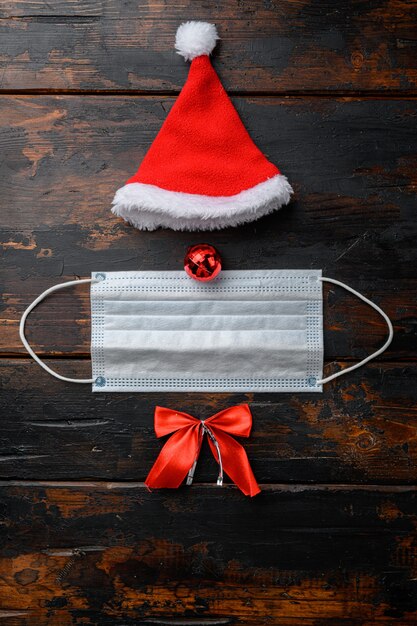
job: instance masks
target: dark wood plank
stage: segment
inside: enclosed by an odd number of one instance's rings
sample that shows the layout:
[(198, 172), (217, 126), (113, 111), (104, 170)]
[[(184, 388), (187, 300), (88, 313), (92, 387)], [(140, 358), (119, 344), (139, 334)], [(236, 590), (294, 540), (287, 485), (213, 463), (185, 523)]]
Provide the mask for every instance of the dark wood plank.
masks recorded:
[[(244, 227), (209, 233), (139, 232), (115, 217), (108, 210), (115, 190), (136, 168), (173, 104), (173, 98), (113, 97), (38, 97), (0, 97), (4, 159), (0, 171), (3, 199), (1, 240), (3, 253), (1, 271), (3, 302), (0, 349), (4, 355), (25, 354), (17, 334), (18, 320), (25, 307), (46, 287), (75, 276), (86, 276), (91, 270), (159, 270), (180, 269), (187, 245), (207, 239), (220, 249), (226, 269), (323, 267), (325, 274), (344, 280), (379, 303), (392, 318), (397, 328), (394, 343), (385, 358), (408, 358), (416, 350), (416, 235), (416, 100), (276, 99), (235, 99), (236, 104), (255, 141), (289, 177), (297, 192), (292, 204), (271, 216)], [(89, 303), (86, 288), (56, 295), (30, 318), (30, 336), (40, 352), (83, 355), (89, 352)], [(385, 333), (383, 320), (353, 298), (332, 287), (326, 295), (326, 358), (358, 359), (379, 346)]]
[[(249, 440), (242, 440), (259, 482), (368, 483), (417, 484), (416, 410), (417, 406), (416, 366), (397, 364), (372, 364), (327, 385), (323, 394), (92, 394), (90, 385), (74, 385), (53, 379), (34, 363), (24, 360), (8, 361), (3, 358), (0, 362), (0, 448), (0, 476), (4, 478), (27, 479), (67, 479), (144, 480), (162, 445), (153, 432), (153, 412), (156, 405), (169, 406), (203, 418), (234, 404), (249, 402), (253, 413), (253, 431)], [(196, 481), (214, 482), (217, 475), (216, 463), (205, 446), (197, 468)], [(54, 368), (66, 376), (91, 376), (87, 361), (52, 361)], [(326, 371), (331, 372), (336, 365), (330, 365)]]
[(283, 0), (279, 2), (258, 0), (231, 0), (207, 3), (184, 2), (180, 3), (103, 0), (99, 2), (67, 0), (40, 2), (36, 0), (6, 0), (0, 6), (0, 35), (1, 85), (2, 89), (121, 90), (162, 91), (179, 89), (183, 85), (187, 70), (184, 62), (174, 51), (175, 32), (180, 22), (192, 19), (216, 21), (222, 41), (215, 54), (214, 62), (228, 90), (244, 92), (307, 91), (385, 92), (389, 89), (404, 93), (417, 90), (416, 42), (415, 33), (417, 18), (416, 3), (405, 0), (393, 0), (382, 4), (376, 0), (366, 2), (362, 0), (320, 1)]
[[(41, 618), (47, 612), (51, 624), (82, 624), (101, 623), (132, 624), (124, 618), (147, 623), (147, 619), (169, 618), (167, 623), (216, 624), (234, 623), (247, 624), (308, 624), (415, 624), (417, 619), (416, 544), (416, 488), (374, 487), (370, 489), (324, 486), (270, 487), (253, 500), (243, 497), (233, 488), (199, 487), (189, 490), (150, 493), (140, 484), (6, 483), (1, 486), (2, 519), (5, 526), (0, 561), (0, 600), (3, 611), (26, 611), (32, 623), (44, 623)], [(187, 618), (183, 623), (172, 618)]]
[[(206, 626), (231, 624), (295, 626), (396, 626), (417, 624), (417, 563), (416, 330), (416, 104), (417, 84), (416, 42), (417, 6), (408, 0), (319, 2), (308, 0), (232, 0), (210, 3), (167, 3), (106, 0), (4, 0), (0, 7), (0, 93), (53, 91), (74, 96), (0, 97), (0, 184), (2, 195), (0, 294), (0, 528), (0, 622), (8, 626), (138, 626), (143, 624)], [(327, 386), (324, 394), (92, 394), (89, 386), (75, 386), (54, 380), (26, 358), (16, 330), (23, 308), (47, 286), (99, 269), (179, 269), (186, 246), (206, 238), (220, 248), (226, 268), (322, 267), (326, 274), (346, 281), (382, 305), (395, 322), (395, 342), (381, 360)], [(297, 198), (289, 208), (247, 227), (202, 235), (169, 232), (139, 233), (110, 215), (108, 207), (115, 189), (133, 172), (167, 114), (187, 75), (187, 66), (172, 48), (178, 23), (189, 18), (216, 21), (223, 39), (212, 60), (230, 94), (240, 95), (235, 103), (254, 139), (294, 182)], [(153, 408), (158, 402), (204, 417), (236, 402), (250, 402), (254, 417), (253, 434), (244, 444), (264, 492), (250, 501), (233, 486), (215, 488), (216, 463), (204, 447), (193, 488), (148, 493), (142, 482), (160, 449), (152, 428)], [(86, 287), (51, 298), (30, 320), (29, 336), (42, 354), (73, 357), (48, 360), (58, 370), (68, 375), (90, 375), (89, 353), (89, 302)], [(378, 348), (386, 330), (378, 316), (333, 286), (325, 291), (325, 339), (328, 373)], [(307, 96), (280, 99), (278, 93)], [(363, 100), (332, 96), (363, 95)]]

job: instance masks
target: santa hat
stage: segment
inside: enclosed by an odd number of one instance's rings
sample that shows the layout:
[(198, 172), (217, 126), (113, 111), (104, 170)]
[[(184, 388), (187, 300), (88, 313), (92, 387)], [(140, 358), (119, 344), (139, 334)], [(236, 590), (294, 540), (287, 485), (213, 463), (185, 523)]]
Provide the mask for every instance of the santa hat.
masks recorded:
[(176, 37), (176, 49), (191, 65), (187, 81), (158, 134), (134, 176), (116, 192), (112, 211), (139, 229), (152, 230), (163, 227), (179, 230), (213, 230), (254, 220), (288, 203), (292, 189), (286, 178), (262, 153), (252, 141), (212, 66), (208, 56), (214, 49), (218, 35), (215, 25), (203, 22), (188, 22), (179, 26)]

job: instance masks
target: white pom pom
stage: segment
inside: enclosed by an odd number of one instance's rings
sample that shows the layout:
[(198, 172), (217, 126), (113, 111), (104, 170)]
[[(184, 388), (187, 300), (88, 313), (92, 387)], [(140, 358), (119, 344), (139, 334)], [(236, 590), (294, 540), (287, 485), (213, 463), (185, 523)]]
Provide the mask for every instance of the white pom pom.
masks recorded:
[(190, 61), (199, 56), (204, 55), (209, 55), (214, 48), (219, 37), (215, 25), (206, 22), (192, 21), (181, 24), (177, 31), (176, 38), (175, 47), (178, 53), (184, 57), (184, 59)]

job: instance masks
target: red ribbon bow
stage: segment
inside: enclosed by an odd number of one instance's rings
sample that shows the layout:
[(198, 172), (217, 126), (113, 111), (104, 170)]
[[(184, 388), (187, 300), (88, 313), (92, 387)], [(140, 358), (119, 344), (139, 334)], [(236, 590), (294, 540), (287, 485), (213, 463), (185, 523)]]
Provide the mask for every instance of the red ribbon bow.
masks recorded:
[(252, 416), (248, 405), (239, 405), (224, 410), (202, 421), (186, 413), (174, 411), (168, 408), (156, 407), (154, 419), (155, 432), (158, 438), (173, 433), (165, 444), (145, 481), (146, 485), (150, 488), (178, 488), (188, 473), (187, 484), (191, 484), (195, 468), (205, 433), (207, 433), (210, 448), (220, 467), (220, 471), (217, 484), (222, 485), (223, 469), (244, 494), (252, 496), (257, 495), (260, 490), (252, 471), (244, 448), (232, 437), (227, 433), (243, 437), (249, 437), (252, 424)]

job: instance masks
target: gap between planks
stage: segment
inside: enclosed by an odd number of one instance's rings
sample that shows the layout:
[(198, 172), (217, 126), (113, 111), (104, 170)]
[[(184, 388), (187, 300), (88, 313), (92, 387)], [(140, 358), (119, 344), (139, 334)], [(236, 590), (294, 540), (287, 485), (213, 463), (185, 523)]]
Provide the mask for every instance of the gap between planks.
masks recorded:
[[(230, 97), (236, 97), (249, 98), (253, 97), (266, 98), (307, 98), (329, 99), (364, 100), (368, 99), (377, 100), (390, 100), (394, 99), (411, 100), (417, 99), (417, 89), (410, 89), (406, 92), (394, 90), (386, 90), (383, 94), (377, 91), (364, 91), (360, 90), (354, 91), (337, 90), (322, 92), (324, 91), (303, 90), (247, 91), (228, 89), (227, 92)], [(130, 89), (122, 90), (118, 89), (112, 90), (80, 90), (44, 88), (38, 89), (0, 89), (0, 96), (33, 96), (58, 95), (79, 97), (83, 96), (98, 97), (105, 96), (142, 97), (146, 98), (174, 97), (178, 96), (181, 90), (140, 90)], [(184, 85), (188, 77), (184, 76)]]
[[(369, 491), (381, 493), (417, 493), (417, 485), (394, 485), (386, 484), (326, 483), (299, 483), (295, 484), (287, 483), (264, 483), (259, 486), (264, 491), (280, 491), (290, 493), (296, 493), (320, 491), (344, 492), (349, 491)], [(143, 482), (133, 481), (91, 481), (87, 480), (68, 481), (24, 480), (0, 480), (0, 488), (15, 487), (73, 489), (71, 488), (80, 489), (86, 488), (91, 489), (105, 489), (109, 491), (114, 491), (120, 489), (137, 489), (149, 491), (148, 487)], [(218, 486), (211, 483), (202, 483), (195, 484), (198, 489), (219, 490)], [(236, 486), (232, 484), (223, 485), (222, 490), (237, 490)]]

